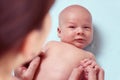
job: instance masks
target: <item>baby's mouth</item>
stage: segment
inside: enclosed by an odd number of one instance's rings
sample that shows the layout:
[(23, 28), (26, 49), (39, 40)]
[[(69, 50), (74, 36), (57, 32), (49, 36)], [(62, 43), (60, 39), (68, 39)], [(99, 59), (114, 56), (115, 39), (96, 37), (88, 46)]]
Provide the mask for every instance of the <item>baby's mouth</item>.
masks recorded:
[(77, 41), (79, 43), (84, 43), (85, 41), (85, 39), (79, 38), (80, 39), (75, 39), (75, 41)]

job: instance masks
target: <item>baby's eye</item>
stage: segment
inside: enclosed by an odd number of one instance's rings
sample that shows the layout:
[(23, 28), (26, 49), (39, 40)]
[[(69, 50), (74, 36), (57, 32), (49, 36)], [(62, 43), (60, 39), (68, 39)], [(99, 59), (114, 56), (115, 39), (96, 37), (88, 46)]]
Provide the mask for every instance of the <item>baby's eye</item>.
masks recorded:
[(69, 26), (69, 28), (75, 28), (75, 26)]
[(84, 26), (84, 28), (90, 28), (88, 26)]
[(85, 29), (90, 29), (90, 27), (86, 26), (82, 27)]

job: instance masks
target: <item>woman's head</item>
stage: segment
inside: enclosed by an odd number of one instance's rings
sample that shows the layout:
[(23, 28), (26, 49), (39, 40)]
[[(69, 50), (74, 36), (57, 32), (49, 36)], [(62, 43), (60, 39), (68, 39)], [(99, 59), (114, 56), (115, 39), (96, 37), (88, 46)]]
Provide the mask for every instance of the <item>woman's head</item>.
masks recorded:
[[(37, 33), (38, 32), (43, 35), (44, 34), (46, 34), (44, 30), (45, 29), (47, 28), (43, 27), (42, 28), (44, 22), (43, 22), (46, 15), (52, 5), (54, 1), (55, 0), (0, 0), (0, 56), (4, 56), (6, 52), (14, 48), (17, 48), (14, 50), (21, 49), (19, 48), (25, 44), (21, 44), (24, 43), (25, 43), (26, 40), (25, 40), (28, 35), (33, 33)], [(40, 35), (40, 38), (42, 39), (45, 37)], [(29, 37), (28, 39), (30, 39)]]

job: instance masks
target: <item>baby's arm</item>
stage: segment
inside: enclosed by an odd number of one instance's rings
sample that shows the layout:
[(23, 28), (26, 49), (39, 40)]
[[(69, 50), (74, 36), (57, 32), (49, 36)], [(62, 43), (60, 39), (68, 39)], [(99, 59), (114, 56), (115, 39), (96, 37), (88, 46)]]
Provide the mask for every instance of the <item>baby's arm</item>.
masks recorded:
[(77, 68), (73, 69), (72, 73), (70, 74), (72, 75), (70, 75), (68, 80), (82, 80), (83, 75), (82, 74), (84, 70), (82, 66), (81, 65)]

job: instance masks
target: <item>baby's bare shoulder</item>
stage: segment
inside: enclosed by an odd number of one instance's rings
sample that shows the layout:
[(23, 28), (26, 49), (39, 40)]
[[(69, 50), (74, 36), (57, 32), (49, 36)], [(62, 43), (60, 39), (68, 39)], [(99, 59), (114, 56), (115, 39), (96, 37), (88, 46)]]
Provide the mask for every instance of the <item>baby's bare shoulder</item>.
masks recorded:
[(47, 42), (43, 48), (47, 50), (53, 50), (58, 49), (56, 50), (61, 50), (62, 47), (60, 46), (61, 44), (61, 42), (57, 41), (50, 41), (48, 42)]
[(95, 56), (92, 52), (86, 51), (86, 55), (87, 53), (90, 58), (91, 59), (96, 60), (95, 57)]
[(56, 43), (57, 44), (59, 42), (56, 41), (50, 41), (46, 43), (42, 48), (42, 52), (45, 52), (50, 48), (54, 47)]
[(47, 42), (48, 43), (44, 46), (53, 47), (59, 45), (60, 42), (58, 41), (51, 41)]

